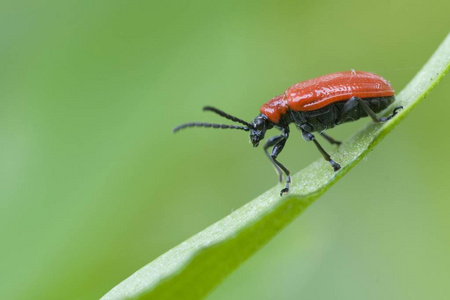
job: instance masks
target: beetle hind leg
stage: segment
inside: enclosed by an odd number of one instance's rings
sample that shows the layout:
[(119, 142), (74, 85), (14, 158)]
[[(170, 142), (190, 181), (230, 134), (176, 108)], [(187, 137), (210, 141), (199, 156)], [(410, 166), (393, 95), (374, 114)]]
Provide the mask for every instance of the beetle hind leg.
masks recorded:
[(384, 122), (388, 121), (394, 117), (396, 114), (397, 116), (398, 111), (404, 108), (403, 106), (399, 106), (395, 107), (391, 115), (387, 117), (380, 118), (380, 122)]
[(338, 121), (338, 123), (342, 122), (350, 113), (351, 115), (351, 111), (357, 107), (360, 107), (375, 123), (383, 123), (388, 121), (394, 117), (398, 112), (401, 109), (403, 109), (403, 106), (399, 106), (395, 107), (392, 113), (392, 114), (387, 117), (378, 117), (376, 114), (363, 99), (357, 97), (353, 97), (347, 101), (343, 107), (343, 111), (341, 116), (341, 120)]

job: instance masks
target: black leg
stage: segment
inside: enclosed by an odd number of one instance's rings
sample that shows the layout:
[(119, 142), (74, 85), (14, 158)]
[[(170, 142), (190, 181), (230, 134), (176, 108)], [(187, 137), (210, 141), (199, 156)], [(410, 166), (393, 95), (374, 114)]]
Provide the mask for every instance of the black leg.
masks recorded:
[(321, 136), (325, 138), (329, 143), (338, 145), (339, 146), (343, 143), (340, 141), (338, 141), (329, 136), (323, 132), (320, 132)]
[(302, 134), (303, 138), (307, 141), (313, 141), (317, 148), (324, 158), (324, 159), (330, 163), (336, 173), (341, 167), (340, 165), (333, 160), (332, 160), (330, 156), (322, 147), (317, 141), (312, 133), (302, 130)]
[(356, 97), (352, 97), (351, 99), (347, 101), (343, 107), (343, 110), (341, 120), (345, 120), (345, 119), (350, 111), (356, 107), (359, 106), (366, 112), (368, 116), (370, 116), (375, 123), (379, 123), (386, 122), (393, 118), (398, 112), (398, 110), (403, 109), (403, 106), (399, 106), (395, 108), (394, 109), (392, 113), (392, 114), (387, 117), (383, 117), (379, 118), (375, 113), (369, 106), (367, 103), (360, 98)]
[(277, 144), (273, 147), (271, 156), (272, 160), (276, 163), (276, 165), (282, 169), (286, 175), (286, 183), (285, 188), (280, 191), (280, 196), (283, 196), (283, 194), (288, 193), (289, 189), (289, 185), (291, 181), (290, 172), (285, 166), (278, 161), (277, 162), (277, 157), (281, 152), (287, 140), (287, 138), (282, 140)]
[(284, 137), (283, 135), (277, 135), (279, 136), (275, 136), (268, 139), (264, 145), (264, 150), (267, 156), (272, 163), (278, 175), (278, 179), (281, 184), (282, 180), (282, 172), (280, 168), (277, 164), (273, 159), (271, 155), (269, 154), (268, 149), (269, 148), (275, 145), (285, 138)]
[[(268, 139), (264, 146), (264, 150), (266, 154), (274, 166), (279, 178), (280, 183), (282, 180), (282, 170), (286, 175), (286, 184), (285, 188), (281, 190), (280, 194), (281, 196), (289, 191), (289, 185), (291, 181), (290, 175), (290, 171), (282, 164), (277, 160), (277, 156), (281, 153), (287, 140), (289, 136), (289, 128), (285, 128), (282, 134)], [(273, 146), (272, 152), (269, 156), (268, 149)]]

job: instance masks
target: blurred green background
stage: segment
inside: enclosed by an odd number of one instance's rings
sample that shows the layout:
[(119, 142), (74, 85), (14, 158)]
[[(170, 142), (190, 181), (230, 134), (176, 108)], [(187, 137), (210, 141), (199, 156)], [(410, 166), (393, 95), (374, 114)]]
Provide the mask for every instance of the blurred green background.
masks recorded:
[[(198, 129), (172, 134), (172, 127), (187, 121), (225, 121), (213, 114), (200, 111), (203, 105), (213, 105), (248, 121), (257, 115), (260, 105), (296, 82), (332, 72), (353, 69), (371, 71), (385, 76), (399, 92), (423, 65), (450, 30), (450, 1), (310, 1), (0, 1), (0, 299), (96, 299), (157, 256), (238, 208), (277, 183), (276, 176), (262, 149), (252, 149), (245, 132)], [(450, 196), (450, 143), (448, 126), (450, 82), (448, 77), (369, 156), (300, 217), (210, 294), (209, 299), (447, 299), (450, 292)], [(321, 156), (316, 149), (294, 132), (280, 158), (294, 173)], [(334, 129), (330, 135), (344, 140), (370, 120), (364, 120)]]

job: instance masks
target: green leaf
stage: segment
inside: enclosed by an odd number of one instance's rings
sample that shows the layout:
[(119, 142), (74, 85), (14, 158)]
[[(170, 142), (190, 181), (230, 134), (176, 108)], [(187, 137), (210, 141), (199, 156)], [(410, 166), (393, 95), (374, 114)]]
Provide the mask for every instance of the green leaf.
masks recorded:
[(265, 244), (351, 169), (365, 156), (433, 89), (450, 68), (450, 34), (444, 41), (422, 69), (397, 97), (397, 101), (384, 113), (390, 112), (394, 106), (401, 105), (405, 108), (390, 121), (384, 124), (369, 124), (341, 146), (332, 156), (343, 168), (335, 173), (325, 160), (320, 159), (293, 176), (293, 185), (289, 196), (279, 197), (280, 186), (275, 187), (260, 196), (216, 223), (170, 250), (139, 270), (107, 293), (102, 299), (198, 299), (203, 297), (216, 287), (222, 280)]

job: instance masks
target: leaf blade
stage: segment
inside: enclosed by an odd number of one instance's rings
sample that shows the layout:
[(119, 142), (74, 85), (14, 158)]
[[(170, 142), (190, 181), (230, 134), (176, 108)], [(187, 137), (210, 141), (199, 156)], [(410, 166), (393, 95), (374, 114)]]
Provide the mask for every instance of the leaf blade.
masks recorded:
[(382, 125), (370, 124), (356, 134), (341, 146), (339, 150), (333, 154), (333, 158), (341, 163), (342, 169), (336, 174), (322, 158), (293, 176), (292, 194), (283, 198), (279, 198), (279, 186), (273, 188), (216, 223), (170, 250), (139, 270), (107, 293), (102, 299), (126, 299), (130, 298), (149, 299), (199, 299), (206, 295), (237, 267), (265, 244), (351, 169), (381, 141), (440, 81), (450, 68), (450, 36), (449, 34), (430, 59), (408, 85), (398, 95), (395, 105), (402, 105), (406, 108), (389, 122)]

